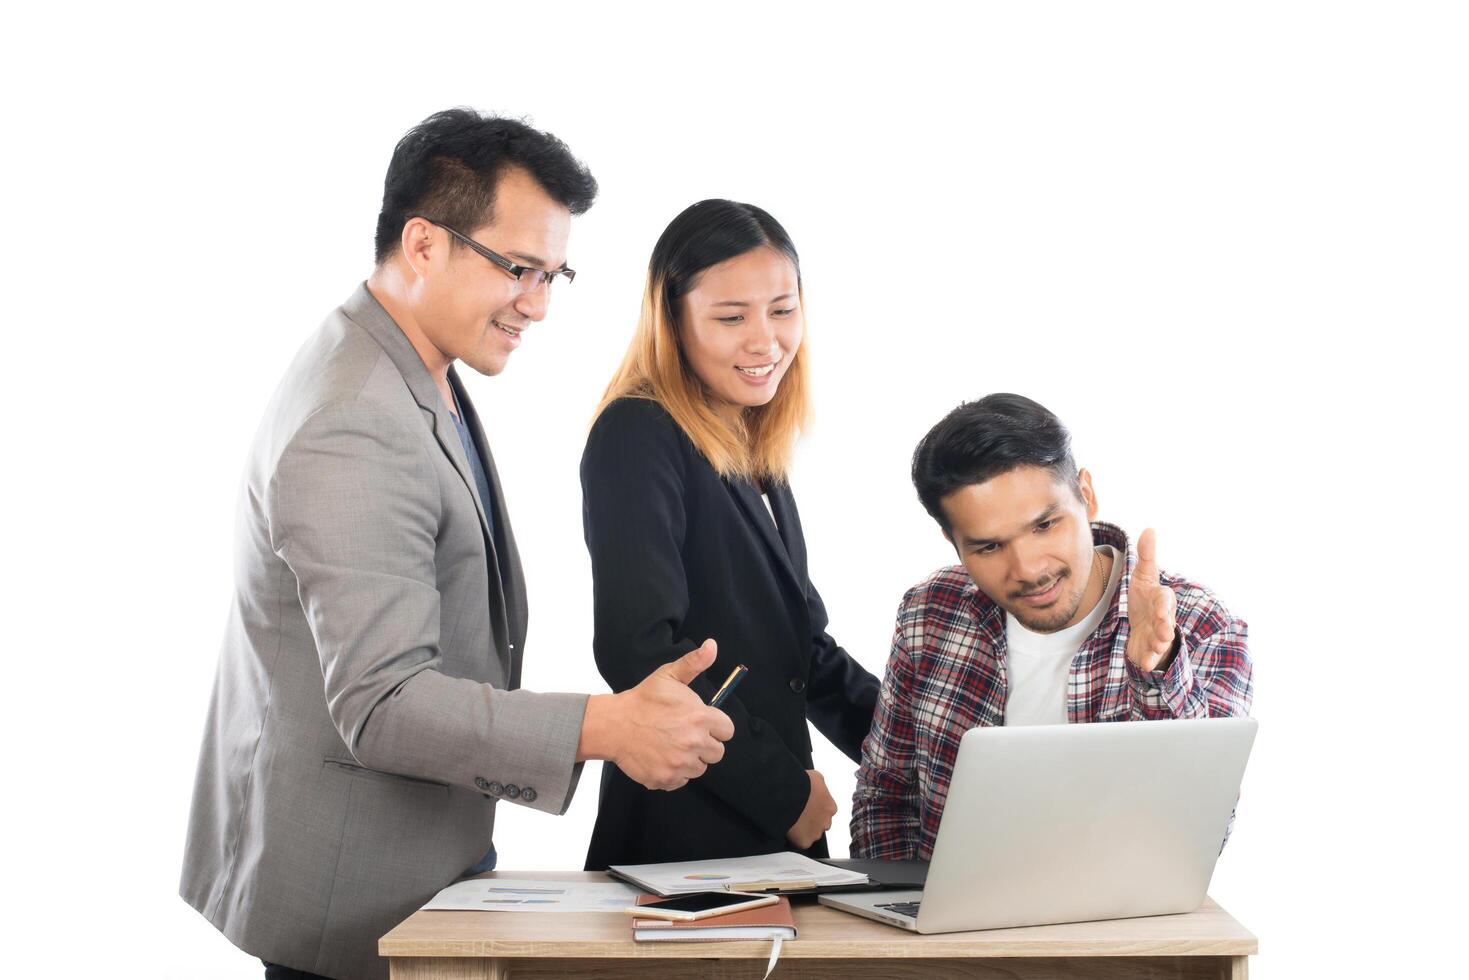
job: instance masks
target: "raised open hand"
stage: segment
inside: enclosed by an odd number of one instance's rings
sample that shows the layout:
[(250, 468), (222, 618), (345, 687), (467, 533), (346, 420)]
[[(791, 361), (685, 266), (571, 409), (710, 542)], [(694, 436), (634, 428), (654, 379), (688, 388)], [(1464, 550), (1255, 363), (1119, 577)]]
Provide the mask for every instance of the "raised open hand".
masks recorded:
[(1128, 592), (1128, 615), (1130, 626), (1126, 652), (1128, 659), (1140, 669), (1146, 671), (1156, 670), (1172, 648), (1176, 631), (1176, 598), (1173, 591), (1161, 583), (1156, 557), (1155, 531), (1148, 527), (1136, 541), (1137, 557)]

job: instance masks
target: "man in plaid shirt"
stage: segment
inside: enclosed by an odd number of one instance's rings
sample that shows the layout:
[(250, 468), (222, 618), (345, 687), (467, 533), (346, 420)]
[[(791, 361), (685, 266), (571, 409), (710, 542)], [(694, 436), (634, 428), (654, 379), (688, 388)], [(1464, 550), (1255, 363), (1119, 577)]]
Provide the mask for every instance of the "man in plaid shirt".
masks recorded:
[(962, 564), (940, 570), (907, 592), (901, 605), (873, 726), (864, 743), (850, 827), (853, 857), (930, 860), (961, 737), (971, 727), (1247, 715), (1253, 695), (1246, 623), (1232, 615), (1205, 587), (1157, 569), (1154, 531), (1144, 530), (1133, 549), (1122, 529), (1099, 521), (1091, 476), (1073, 462), (1068, 431), (1050, 411), (1019, 394), (997, 394), (960, 406), (930, 431), (914, 453), (913, 478), (921, 500), (954, 546)]

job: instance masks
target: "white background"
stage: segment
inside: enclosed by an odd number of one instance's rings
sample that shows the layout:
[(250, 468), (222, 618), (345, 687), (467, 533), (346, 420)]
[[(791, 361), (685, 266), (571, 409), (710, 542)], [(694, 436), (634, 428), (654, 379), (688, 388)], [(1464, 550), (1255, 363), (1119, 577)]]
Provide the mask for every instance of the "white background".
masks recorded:
[[(468, 378), (503, 474), (530, 582), (527, 687), (603, 691), (590, 657), (590, 579), (581, 535), (577, 465), (589, 416), (631, 333), (650, 246), (671, 216), (699, 197), (726, 196), (761, 204), (784, 222), (802, 252), (819, 419), (801, 448), (794, 483), (833, 632), (869, 669), (880, 672), (901, 591), (952, 556), (913, 496), (905, 466), (916, 439), (953, 404), (997, 389), (1026, 392), (1061, 414), (1096, 477), (1104, 519), (1158, 529), (1161, 562), (1210, 585), (1250, 623), (1260, 736), (1212, 894), (1262, 940), (1254, 975), (1275, 978), (1442, 963), (1463, 920), (1464, 529), (1461, 385), (1469, 230), (1465, 17), (1450, 5), (1337, 3), (927, 5), (789, 7), (539, 3), (182, 7), (53, 5), (8, 13), (3, 57), (5, 341), (4, 595), (7, 967), (82, 962), (104, 976), (257, 977), (260, 970), (175, 896), (194, 763), (230, 590), (230, 547), (237, 482), (259, 413), (295, 348), (367, 273), (384, 169), (397, 137), (429, 112), (457, 104), (521, 115), (565, 138), (601, 181), (600, 202), (574, 226), (570, 258), (580, 273), (498, 379)], [(596, 804), (594, 770), (564, 818), (502, 806), (497, 840), (504, 869), (579, 868)], [(844, 854), (853, 766), (822, 742), (817, 758), (843, 808), (830, 843)]]

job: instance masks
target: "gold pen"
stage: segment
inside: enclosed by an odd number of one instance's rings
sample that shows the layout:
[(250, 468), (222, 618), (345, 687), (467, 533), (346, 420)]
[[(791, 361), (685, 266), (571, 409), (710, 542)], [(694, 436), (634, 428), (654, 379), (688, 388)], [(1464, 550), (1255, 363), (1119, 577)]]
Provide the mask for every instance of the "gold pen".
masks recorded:
[(753, 893), (807, 890), (817, 888), (817, 882), (813, 879), (796, 879), (794, 880), (773, 880), (738, 883), (728, 883), (724, 887), (727, 891), (736, 892), (755, 892)]
[(741, 664), (735, 667), (726, 680), (709, 702), (712, 707), (719, 708), (735, 687), (748, 671), (748, 666)]

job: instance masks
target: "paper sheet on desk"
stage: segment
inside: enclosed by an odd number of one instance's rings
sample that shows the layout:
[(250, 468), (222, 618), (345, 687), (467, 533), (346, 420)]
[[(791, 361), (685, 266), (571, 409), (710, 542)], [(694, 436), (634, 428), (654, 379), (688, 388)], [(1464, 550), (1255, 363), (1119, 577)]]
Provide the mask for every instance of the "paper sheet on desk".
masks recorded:
[(616, 865), (610, 869), (612, 873), (657, 894), (668, 896), (723, 889), (726, 884), (790, 880), (809, 880), (821, 887), (867, 883), (867, 875), (825, 865), (793, 851), (770, 854), (726, 859), (639, 865)]
[(520, 912), (619, 912), (632, 905), (641, 892), (630, 886), (619, 883), (517, 879), (498, 877), (470, 879), (454, 883), (442, 890), (424, 906), (424, 910), (458, 910)]

